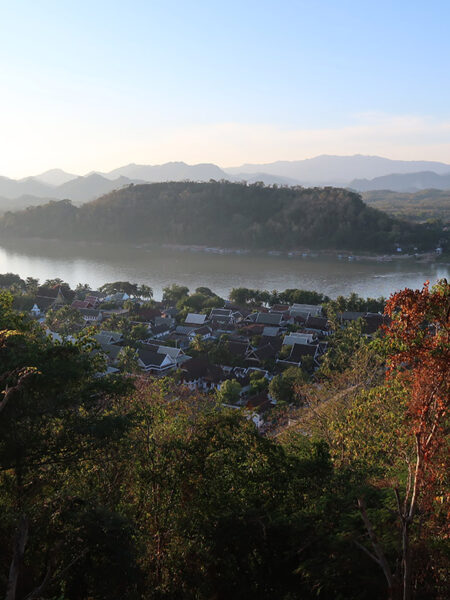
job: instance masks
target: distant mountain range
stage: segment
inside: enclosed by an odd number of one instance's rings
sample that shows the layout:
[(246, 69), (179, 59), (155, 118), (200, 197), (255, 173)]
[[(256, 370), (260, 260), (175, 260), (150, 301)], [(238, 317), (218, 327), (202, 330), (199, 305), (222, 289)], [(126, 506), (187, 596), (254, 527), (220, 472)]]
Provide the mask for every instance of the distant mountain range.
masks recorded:
[(145, 165), (129, 164), (106, 173), (92, 172), (84, 177), (65, 172), (60, 169), (53, 169), (39, 175), (16, 180), (0, 176), (0, 211), (10, 210), (23, 207), (23, 202), (28, 201), (30, 205), (42, 203), (39, 199), (70, 199), (76, 203), (83, 203), (115, 190), (131, 184), (189, 180), (199, 182), (212, 180), (246, 181), (251, 184), (260, 181), (267, 185), (300, 185), (305, 187), (322, 186), (346, 187), (359, 191), (387, 189), (400, 192), (413, 192), (427, 188), (450, 189), (450, 165), (444, 163), (427, 161), (402, 161), (373, 156), (335, 156), (324, 155), (313, 158), (297, 161), (281, 161), (264, 164), (247, 164), (237, 167), (223, 169), (212, 163), (189, 165), (183, 162), (172, 162), (159, 165)]
[(348, 182), (358, 178), (373, 178), (394, 173), (413, 173), (421, 171), (432, 171), (439, 174), (450, 174), (450, 165), (438, 162), (422, 161), (407, 161), (393, 160), (376, 156), (366, 156), (362, 155), (344, 156), (321, 155), (314, 158), (297, 161), (281, 161), (265, 164), (245, 164), (239, 167), (226, 169), (229, 174), (262, 172), (273, 175), (278, 175), (295, 179), (307, 185), (320, 185), (347, 186)]
[(348, 187), (363, 192), (367, 191), (384, 190), (412, 193), (427, 189), (450, 190), (450, 173), (440, 175), (431, 171), (420, 172), (407, 174), (399, 174), (397, 173), (374, 178), (370, 180), (366, 179), (356, 179), (351, 182)]

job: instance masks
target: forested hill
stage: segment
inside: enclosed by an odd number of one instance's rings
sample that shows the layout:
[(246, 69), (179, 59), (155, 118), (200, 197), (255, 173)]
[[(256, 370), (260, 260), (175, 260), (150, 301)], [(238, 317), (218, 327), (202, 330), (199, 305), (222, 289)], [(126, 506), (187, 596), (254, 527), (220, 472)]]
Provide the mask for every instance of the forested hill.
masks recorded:
[(10, 236), (59, 238), (65, 239), (211, 245), (257, 249), (284, 249), (305, 248), (392, 251), (396, 242), (405, 246), (409, 244), (423, 248), (432, 247), (439, 237), (439, 232), (426, 226), (406, 223), (365, 205), (358, 194), (338, 188), (265, 187), (259, 184), (248, 185), (235, 183), (212, 181), (208, 183), (175, 182), (133, 185), (117, 190), (89, 203), (76, 207), (66, 200), (53, 202), (14, 213), (6, 213), (0, 221), (0, 234)]

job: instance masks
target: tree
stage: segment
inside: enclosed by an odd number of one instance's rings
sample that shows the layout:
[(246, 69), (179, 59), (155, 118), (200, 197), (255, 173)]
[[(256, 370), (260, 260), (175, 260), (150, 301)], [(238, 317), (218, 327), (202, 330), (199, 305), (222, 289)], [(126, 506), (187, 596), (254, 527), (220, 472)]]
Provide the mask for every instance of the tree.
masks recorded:
[(39, 284), (39, 279), (31, 277), (27, 277), (25, 281), (25, 285), (27, 293), (32, 294), (36, 294)]
[(123, 293), (135, 297), (139, 295), (138, 290), (138, 283), (131, 283), (127, 281), (115, 281), (117, 282), (107, 283), (103, 284), (99, 289), (100, 291), (105, 293), (108, 295), (112, 295), (118, 293)]
[[(385, 330), (386, 336), (382, 346), (388, 351), (386, 384), (359, 397), (348, 407), (344, 421), (334, 432), (344, 437), (342, 458), (349, 453), (359, 462), (363, 459), (367, 482), (377, 477), (378, 486), (393, 491), (401, 534), (401, 553), (400, 573), (393, 569), (388, 550), (377, 534), (370, 507), (363, 493), (358, 495), (358, 506), (373, 551), (368, 554), (381, 568), (387, 581), (390, 599), (400, 596), (404, 600), (411, 600), (414, 588), (418, 586), (422, 568), (427, 568), (426, 563), (430, 548), (445, 537), (444, 524), (440, 529), (434, 525), (439, 511), (436, 499), (444, 495), (448, 465), (447, 415), (450, 401), (450, 287), (444, 279), (430, 291), (427, 283), (422, 290), (406, 289), (392, 296), (387, 303), (386, 312), (393, 321)], [(427, 531), (433, 532), (425, 555), (420, 556), (420, 545), (426, 543)], [(433, 557), (434, 572), (438, 575), (437, 560)]]
[(138, 293), (139, 297), (149, 299), (153, 298), (153, 291), (151, 287), (145, 284), (141, 284), (138, 288)]
[(18, 274), (11, 273), (4, 274), (0, 274), (0, 288), (11, 288), (11, 286), (16, 286), (17, 289), (20, 290), (24, 289), (25, 283)]
[(189, 289), (185, 286), (181, 286), (175, 283), (163, 288), (163, 295), (162, 299), (165, 304), (173, 306), (177, 304), (177, 302), (189, 295)]
[(269, 382), (265, 376), (264, 372), (255, 371), (250, 374), (251, 394), (258, 394), (264, 392), (268, 390)]
[(68, 336), (78, 332), (83, 327), (85, 323), (81, 314), (78, 310), (67, 305), (65, 305), (58, 309), (50, 309), (46, 316), (46, 323), (50, 330), (60, 334), (64, 336)]
[(252, 295), (252, 291), (247, 288), (233, 288), (230, 292), (229, 297), (230, 301), (235, 303), (238, 305), (244, 305), (251, 299)]
[(86, 284), (78, 283), (75, 289), (76, 294), (77, 298), (84, 299), (86, 295), (88, 295), (92, 290), (92, 289), (89, 284)]
[(448, 452), (445, 439), (450, 401), (450, 284), (443, 280), (430, 291), (427, 282), (421, 291), (406, 289), (392, 296), (387, 303), (386, 311), (393, 321), (385, 331), (392, 345), (388, 366), (388, 385), (399, 381), (407, 388), (409, 395), (407, 406), (407, 425), (415, 439), (415, 455), (412, 461), (408, 461), (408, 476), (406, 488), (402, 495), (396, 486), (395, 491), (402, 530), (402, 583), (404, 600), (411, 600), (413, 592), (413, 559), (411, 549), (410, 532), (417, 515), (419, 503), (429, 507), (430, 499), (442, 480), (445, 461), (442, 452)]
[(234, 379), (226, 380), (221, 384), (220, 388), (217, 392), (217, 396), (219, 401), (225, 404), (235, 404), (240, 400), (241, 385)]
[(64, 285), (69, 287), (67, 283), (62, 280), (63, 279), (56, 277), (58, 278), (48, 279), (42, 284), (46, 287), (48, 287), (52, 288), (58, 286), (62, 286)]
[(195, 290), (196, 293), (201, 294), (205, 296), (213, 297), (218, 296), (210, 289), (211, 288), (199, 286), (201, 287), (197, 287)]
[[(0, 571), (0, 583), (6, 587), (6, 599), (15, 600), (20, 590), (20, 597), (36, 598), (55, 595), (69, 572), (87, 553), (96, 550), (89, 540), (91, 534), (76, 523), (76, 515), (91, 515), (88, 505), (77, 498), (80, 490), (81, 478), (72, 487), (73, 474), (88, 468), (89, 461), (98, 460), (100, 451), (119, 437), (124, 425), (123, 421), (109, 415), (106, 406), (106, 398), (113, 398), (120, 389), (118, 385), (110, 385), (109, 379), (96, 377), (102, 362), (101, 356), (91, 356), (92, 345), (86, 339), (77, 344), (64, 342), (56, 345), (44, 335), (40, 327), (11, 311), (10, 297), (0, 298), (0, 322), (3, 328), (0, 334), (0, 494), (0, 551), (2, 565), (9, 565), (9, 569)], [(86, 593), (83, 597), (97, 594)]]
[(299, 403), (300, 399), (296, 393), (296, 386), (303, 385), (308, 378), (306, 373), (300, 368), (293, 366), (288, 368), (280, 375), (276, 375), (269, 384), (269, 392), (271, 396), (278, 401), (276, 402)]
[(343, 372), (348, 368), (351, 362), (352, 358), (359, 349), (369, 343), (367, 339), (362, 334), (364, 322), (360, 319), (352, 321), (346, 326), (341, 326), (335, 315), (329, 317), (333, 325), (333, 333), (329, 339), (329, 349), (321, 360), (321, 364), (318, 373), (319, 376), (328, 376), (335, 371)]
[(118, 364), (122, 371), (126, 373), (134, 373), (138, 372), (142, 370), (139, 364), (139, 358), (137, 350), (129, 346), (124, 346), (120, 352), (118, 356)]

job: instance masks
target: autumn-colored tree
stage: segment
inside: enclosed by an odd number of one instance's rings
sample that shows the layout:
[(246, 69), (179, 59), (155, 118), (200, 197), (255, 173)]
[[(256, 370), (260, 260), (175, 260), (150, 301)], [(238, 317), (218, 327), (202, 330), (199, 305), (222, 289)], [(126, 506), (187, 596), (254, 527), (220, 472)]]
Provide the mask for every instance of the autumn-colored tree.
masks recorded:
[[(404, 452), (407, 467), (406, 486), (402, 492), (398, 483), (394, 484), (394, 489), (402, 536), (401, 581), (400, 587), (403, 600), (411, 600), (419, 579), (417, 563), (414, 559), (411, 537), (412, 530), (420, 515), (433, 515), (435, 499), (439, 497), (441, 503), (445, 501), (445, 458), (448, 453), (445, 434), (448, 427), (448, 413), (450, 394), (450, 286), (445, 279), (430, 290), (428, 281), (422, 290), (406, 289), (392, 296), (387, 303), (386, 312), (393, 321), (385, 330), (389, 344), (387, 379), (387, 389), (402, 386), (406, 393), (406, 408), (402, 434), (412, 437), (411, 452)], [(374, 552), (374, 558), (384, 571), (391, 592), (397, 585), (386, 560), (383, 550), (377, 540), (366, 510), (364, 499), (360, 497), (359, 506)]]
[(401, 380), (410, 391), (408, 403), (408, 416), (407, 421), (415, 440), (415, 457), (408, 465), (408, 477), (406, 490), (402, 498), (399, 489), (395, 489), (402, 526), (402, 540), (403, 552), (402, 561), (403, 595), (404, 600), (412, 598), (413, 575), (410, 542), (410, 529), (418, 511), (419, 502), (425, 507), (437, 492), (443, 496), (444, 490), (436, 489), (442, 479), (444, 462), (442, 452), (445, 448), (445, 423), (450, 401), (450, 286), (445, 279), (430, 290), (428, 281), (422, 290), (405, 290), (392, 296), (387, 304), (386, 311), (392, 320), (387, 332), (394, 351), (389, 360), (388, 382)]

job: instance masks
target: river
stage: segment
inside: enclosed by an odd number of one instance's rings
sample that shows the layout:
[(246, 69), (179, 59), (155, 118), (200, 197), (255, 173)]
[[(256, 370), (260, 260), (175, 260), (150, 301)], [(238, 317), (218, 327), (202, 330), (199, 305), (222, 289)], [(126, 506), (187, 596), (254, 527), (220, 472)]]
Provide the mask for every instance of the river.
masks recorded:
[(393, 292), (405, 287), (420, 288), (427, 279), (432, 283), (443, 277), (449, 278), (450, 264), (397, 259), (390, 262), (378, 262), (366, 260), (350, 260), (321, 256), (308, 258), (264, 255), (223, 255), (177, 251), (160, 248), (139, 248), (115, 244), (89, 244), (51, 240), (0, 240), (0, 273), (13, 272), (24, 278), (30, 276), (43, 280), (59, 277), (73, 286), (80, 282), (95, 288), (106, 282), (121, 280), (144, 283), (153, 287), (155, 299), (160, 299), (163, 287), (174, 282), (188, 286), (192, 291), (199, 286), (206, 286), (224, 298), (234, 286), (272, 290), (277, 289), (296, 288), (319, 291), (331, 297), (355, 292), (364, 297), (388, 296)]

